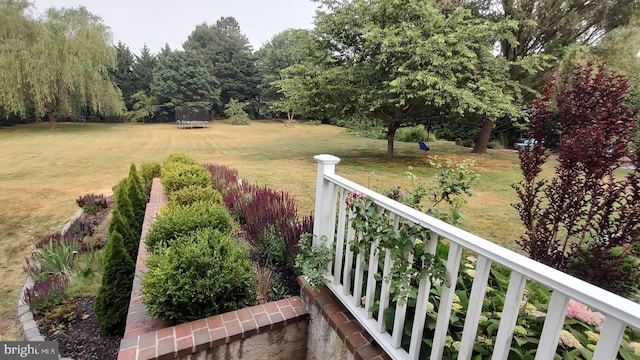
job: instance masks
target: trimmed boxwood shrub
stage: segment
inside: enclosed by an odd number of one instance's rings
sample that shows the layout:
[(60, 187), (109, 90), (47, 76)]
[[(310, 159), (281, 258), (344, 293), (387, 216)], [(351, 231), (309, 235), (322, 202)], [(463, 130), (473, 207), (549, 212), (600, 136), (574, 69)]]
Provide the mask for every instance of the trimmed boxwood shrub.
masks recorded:
[(211, 187), (201, 187), (196, 185), (192, 185), (175, 191), (170, 195), (171, 206), (183, 206), (190, 205), (197, 202), (206, 201), (212, 202), (216, 204), (222, 204), (222, 195)]
[(211, 176), (209, 172), (201, 166), (196, 164), (188, 164), (174, 163), (164, 167), (162, 171), (161, 180), (164, 187), (169, 195), (175, 191), (194, 185), (202, 187), (208, 187), (212, 185)]
[(124, 331), (129, 304), (131, 288), (134, 275), (135, 265), (127, 253), (124, 245), (122, 236), (116, 232), (111, 232), (110, 236), (107, 243), (105, 259), (105, 266), (102, 278), (102, 283), (97, 296), (94, 309), (99, 327), (107, 334), (122, 335)]
[(403, 142), (412, 142), (427, 141), (427, 132), (422, 125), (416, 125), (418, 126), (402, 128), (398, 129), (395, 135), (395, 140)]
[(165, 209), (157, 218), (146, 237), (145, 242), (147, 247), (150, 252), (154, 252), (169, 245), (177, 238), (183, 236), (200, 229), (209, 228), (215, 229), (227, 233), (231, 231), (232, 227), (232, 220), (227, 210), (221, 205), (210, 202), (197, 202), (191, 205), (171, 207)]
[(153, 178), (162, 176), (161, 175), (162, 166), (157, 162), (143, 162), (140, 166), (139, 174), (143, 191), (148, 200), (152, 184)]
[(143, 300), (151, 316), (180, 323), (203, 318), (235, 310), (255, 304), (256, 298), (256, 282), (252, 264), (246, 248), (235, 238), (228, 234), (211, 229), (205, 229), (176, 240), (171, 247), (162, 249), (148, 258), (148, 271), (142, 281)]
[(170, 165), (176, 163), (191, 165), (198, 165), (197, 161), (190, 156), (190, 155), (183, 153), (174, 153), (169, 156), (165, 162), (165, 167)]

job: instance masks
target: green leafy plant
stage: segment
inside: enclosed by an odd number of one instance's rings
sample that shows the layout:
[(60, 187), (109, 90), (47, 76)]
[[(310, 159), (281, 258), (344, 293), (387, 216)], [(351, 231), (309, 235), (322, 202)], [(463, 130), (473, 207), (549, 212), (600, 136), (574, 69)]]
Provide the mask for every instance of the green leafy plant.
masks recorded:
[(75, 243), (71, 242), (62, 241), (60, 242), (50, 242), (38, 249), (32, 254), (31, 259), (27, 259), (27, 264), (25, 267), (26, 272), (35, 279), (42, 279), (53, 275), (67, 277), (71, 274), (74, 262), (74, 258), (77, 252)]
[(162, 168), (160, 164), (156, 162), (144, 162), (140, 165), (139, 176), (140, 174), (141, 184), (143, 189), (143, 193), (148, 198), (151, 190), (153, 178), (160, 177)]
[(395, 140), (403, 142), (415, 142), (424, 141), (428, 140), (428, 134), (426, 130), (423, 125), (417, 125), (412, 127), (407, 127), (401, 128), (397, 130), (395, 136)]
[(256, 281), (252, 263), (249, 258), (247, 249), (239, 243), (237, 239), (228, 234), (212, 229), (205, 229), (189, 235), (179, 238), (170, 247), (162, 249), (149, 257), (147, 265), (149, 269), (142, 282), (143, 300), (151, 316), (178, 323), (195, 320), (253, 305), (256, 300)]
[(196, 185), (190, 185), (190, 186), (174, 191), (170, 196), (170, 206), (183, 206), (190, 205), (196, 202), (202, 201), (211, 202), (217, 204), (222, 204), (222, 195), (211, 187), (203, 187)]
[(123, 335), (128, 309), (135, 267), (134, 263), (128, 255), (121, 235), (116, 232), (111, 232), (105, 251), (105, 266), (103, 274), (101, 287), (96, 297), (94, 312), (95, 312), (99, 326), (106, 334)]
[(174, 240), (178, 238), (200, 229), (209, 228), (216, 229), (224, 233), (229, 233), (232, 229), (232, 220), (227, 210), (221, 205), (210, 202), (197, 202), (187, 206), (177, 206), (164, 209), (156, 219), (145, 239), (147, 249), (151, 252), (158, 251), (161, 247), (166, 247), (172, 244)]
[(199, 165), (195, 164), (171, 163), (173, 164), (166, 165), (162, 170), (161, 181), (167, 192), (170, 196), (175, 191), (194, 185), (202, 187), (210, 187), (212, 184), (211, 175), (206, 169)]
[(250, 125), (250, 120), (249, 116), (244, 110), (244, 105), (235, 99), (231, 99), (225, 107), (224, 115), (231, 119), (233, 125)]
[(165, 167), (168, 166), (178, 163), (180, 164), (191, 165), (198, 165), (197, 161), (192, 157), (189, 155), (185, 153), (174, 153), (170, 155), (169, 155), (164, 164)]
[(332, 258), (332, 250), (326, 246), (326, 238), (322, 238), (319, 246), (312, 246), (313, 234), (306, 233), (301, 235), (298, 245), (298, 252), (295, 259), (295, 267), (305, 276), (307, 283), (306, 285), (311, 289), (317, 289), (326, 284), (326, 275), (327, 267)]

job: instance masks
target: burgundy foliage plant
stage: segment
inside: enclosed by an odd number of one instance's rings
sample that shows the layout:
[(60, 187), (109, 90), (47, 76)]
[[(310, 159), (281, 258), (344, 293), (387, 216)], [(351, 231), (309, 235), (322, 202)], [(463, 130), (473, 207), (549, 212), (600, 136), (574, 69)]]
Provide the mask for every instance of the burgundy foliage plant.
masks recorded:
[(61, 296), (69, 285), (69, 280), (67, 277), (58, 275), (52, 275), (43, 280), (37, 281), (34, 284), (31, 288), (26, 289), (23, 295), (23, 300), (32, 307), (36, 308), (43, 305), (51, 299), (57, 296)]
[[(634, 244), (638, 242), (638, 232), (640, 228), (640, 152), (631, 146), (636, 113), (627, 105), (630, 84), (623, 76), (609, 71), (603, 66), (588, 65), (575, 67), (573, 75), (567, 84), (558, 84), (554, 78), (547, 84), (542, 97), (535, 101), (531, 110), (529, 138), (538, 140), (536, 144), (519, 152), (520, 166), (525, 179), (514, 186), (520, 200), (515, 206), (527, 230), (518, 242), (531, 258), (615, 292), (625, 295), (636, 290), (640, 269)], [(557, 149), (559, 157), (554, 176), (550, 180), (541, 176), (543, 165), (548, 158), (550, 149)], [(614, 173), (624, 161), (631, 161), (636, 168), (622, 178)]]

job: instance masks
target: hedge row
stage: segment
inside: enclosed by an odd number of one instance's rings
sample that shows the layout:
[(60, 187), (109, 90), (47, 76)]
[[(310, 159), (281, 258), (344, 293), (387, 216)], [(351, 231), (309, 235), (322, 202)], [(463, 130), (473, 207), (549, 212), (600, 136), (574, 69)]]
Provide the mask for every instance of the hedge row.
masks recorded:
[(232, 235), (233, 225), (230, 214), (221, 203), (222, 195), (212, 188), (212, 178), (208, 171), (186, 154), (173, 154), (167, 159), (162, 170), (161, 180), (170, 198), (169, 204), (158, 216), (145, 239), (145, 243), (150, 254), (147, 264), (148, 270), (142, 282), (143, 301), (152, 317), (181, 323), (239, 309), (254, 304), (256, 299), (256, 284), (254, 271), (247, 249)]

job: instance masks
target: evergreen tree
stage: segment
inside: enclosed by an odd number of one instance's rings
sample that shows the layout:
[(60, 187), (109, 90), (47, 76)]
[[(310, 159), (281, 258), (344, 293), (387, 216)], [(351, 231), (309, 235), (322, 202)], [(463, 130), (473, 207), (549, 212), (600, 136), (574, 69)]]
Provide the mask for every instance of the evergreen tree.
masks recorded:
[(144, 217), (146, 205), (146, 197), (143, 192), (141, 182), (134, 164), (131, 164), (128, 179), (128, 183), (129, 197), (133, 206), (134, 214), (137, 220), (141, 225), (144, 220)]
[(141, 228), (142, 222), (137, 220), (134, 210), (132, 201), (130, 196), (129, 183), (128, 178), (124, 178), (117, 184), (115, 192), (116, 206), (124, 217), (130, 228), (133, 234), (137, 234), (139, 237)]
[(135, 259), (137, 258), (139, 242), (139, 237), (133, 232), (124, 216), (123, 216), (120, 211), (117, 207), (113, 209), (111, 221), (109, 227), (109, 234), (116, 233), (120, 234), (123, 239), (124, 245), (127, 252), (131, 259)]
[(153, 76), (153, 70), (157, 63), (157, 59), (155, 55), (150, 52), (149, 48), (146, 45), (141, 49), (140, 54), (135, 56), (135, 60), (132, 66), (132, 70), (134, 78), (135, 88), (136, 91), (143, 91), (147, 95), (151, 95), (151, 84)]
[(110, 71), (115, 83), (121, 90), (127, 110), (131, 110), (132, 106), (131, 96), (137, 91), (133, 72), (134, 56), (127, 45), (119, 41), (115, 48), (116, 49), (117, 61), (116, 68)]
[(189, 36), (183, 47), (195, 51), (200, 54), (207, 60), (209, 70), (220, 82), (221, 92), (220, 96), (223, 104), (227, 104), (232, 98), (242, 102), (257, 98), (259, 78), (252, 49), (247, 38), (241, 31), (238, 23), (234, 17), (223, 17), (214, 24), (210, 26), (206, 24), (199, 25)]
[(200, 55), (192, 51), (177, 51), (159, 57), (158, 63), (154, 70), (151, 88), (152, 94), (157, 98), (159, 103), (171, 110), (179, 106), (209, 108), (219, 100), (219, 89), (218, 82), (209, 72), (206, 64)]
[(105, 265), (102, 276), (102, 283), (96, 298), (94, 309), (99, 326), (104, 333), (115, 335), (122, 335), (124, 332), (130, 299), (131, 288), (134, 276), (135, 269), (135, 265), (129, 256), (124, 246), (122, 236), (117, 232), (111, 232), (105, 251)]

